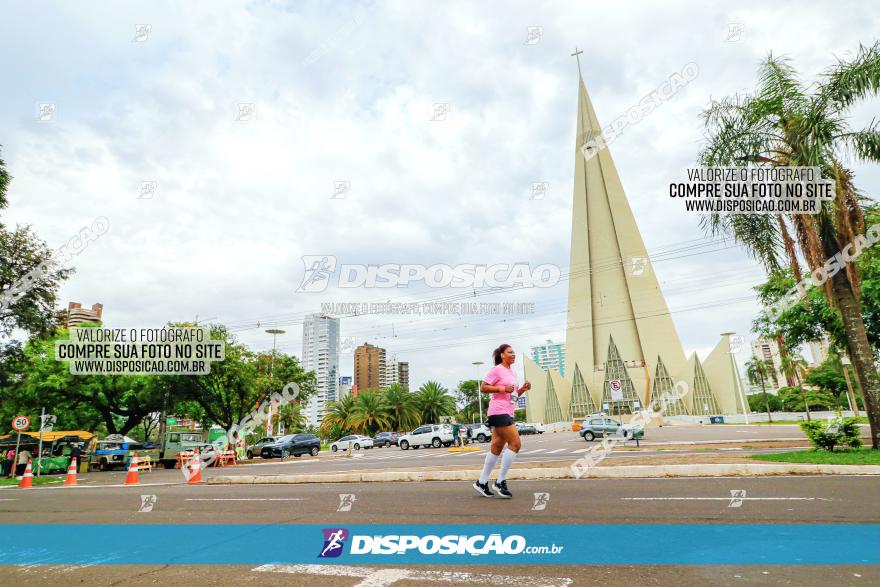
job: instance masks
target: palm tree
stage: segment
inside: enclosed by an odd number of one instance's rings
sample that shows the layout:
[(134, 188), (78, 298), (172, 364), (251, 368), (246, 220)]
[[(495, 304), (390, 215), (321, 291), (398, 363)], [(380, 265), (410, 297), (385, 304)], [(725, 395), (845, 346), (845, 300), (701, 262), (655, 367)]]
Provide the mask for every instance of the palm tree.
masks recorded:
[(340, 400), (329, 403), (328, 410), (320, 424), (320, 430), (324, 438), (334, 440), (340, 436), (336, 435), (345, 435), (351, 432), (350, 420), (354, 407), (355, 398), (349, 395)]
[(391, 422), (390, 427), (396, 431), (412, 430), (419, 425), (419, 410), (416, 404), (416, 396), (397, 383), (394, 383), (384, 390), (385, 402)]
[(768, 375), (775, 371), (775, 366), (772, 360), (768, 359), (759, 359), (754, 356), (745, 364), (748, 379), (751, 384), (760, 382), (768, 418), (768, 422), (772, 423), (772, 417), (765, 382)]
[[(749, 215), (745, 214), (714, 214), (703, 219), (703, 226), (709, 233), (730, 235), (771, 272), (780, 270), (786, 257), (798, 282), (802, 279), (799, 257), (803, 258), (810, 272), (814, 272), (865, 231), (864, 219), (852, 173), (841, 163), (845, 155), (863, 161), (880, 161), (880, 122), (873, 121), (864, 130), (849, 129), (847, 113), (850, 107), (880, 90), (880, 46), (880, 42), (870, 47), (861, 47), (851, 60), (842, 60), (824, 72), (821, 81), (808, 88), (803, 87), (789, 60), (771, 55), (761, 64), (759, 84), (754, 97), (736, 97), (712, 102), (703, 115), (708, 141), (698, 156), (701, 164), (707, 166), (819, 166), (824, 176), (835, 181), (836, 194), (833, 201), (823, 201), (818, 214)], [(849, 354), (861, 385), (871, 430), (873, 448), (880, 449), (880, 377), (874, 367), (874, 352), (869, 343), (861, 311), (860, 277), (856, 264), (850, 262), (824, 283), (825, 294), (830, 304), (839, 311), (844, 326)]]
[(434, 423), (439, 422), (441, 417), (445, 416), (449, 416), (455, 413), (456, 407), (454, 399), (448, 394), (448, 390), (435, 381), (429, 381), (421, 387), (416, 395), (416, 404), (421, 416), (421, 423)]
[(804, 382), (802, 378), (802, 374), (807, 364), (801, 355), (795, 353), (781, 352), (780, 357), (781, 366), (787, 378), (792, 380), (795, 385), (800, 389), (800, 393), (804, 403), (806, 413), (807, 421), (811, 421), (811, 415), (806, 391), (802, 385)]
[(367, 390), (358, 394), (355, 400), (348, 420), (353, 431), (357, 433), (371, 436), (379, 431), (390, 427), (391, 420), (383, 393), (378, 390)]
[(273, 413), (273, 430), (277, 425), (282, 424), (287, 434), (301, 431), (306, 427), (306, 419), (302, 411), (302, 406), (298, 403), (288, 403), (280, 407), (277, 412)]

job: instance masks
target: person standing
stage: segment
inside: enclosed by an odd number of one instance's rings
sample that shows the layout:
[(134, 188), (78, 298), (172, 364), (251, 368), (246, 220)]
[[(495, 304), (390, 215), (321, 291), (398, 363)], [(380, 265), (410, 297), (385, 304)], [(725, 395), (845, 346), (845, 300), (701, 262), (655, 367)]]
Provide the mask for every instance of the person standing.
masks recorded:
[[(527, 392), (532, 386), (528, 381), (518, 388), (518, 377), (511, 367), (515, 363), (516, 356), (513, 348), (507, 344), (501, 344), (493, 353), (495, 366), (491, 369), (482, 382), (480, 392), (492, 394), (487, 411), (488, 419), (487, 423), (492, 431), (490, 450), (487, 454), (481, 476), (473, 485), (476, 491), (485, 497), (492, 497), (493, 493), (499, 497), (510, 499), (512, 495), (507, 486), (506, 477), (521, 447), (521, 441), (513, 418), (516, 406), (516, 398), (511, 394)], [(497, 480), (489, 487), (489, 477), (500, 456), (501, 464)]]
[(27, 449), (23, 449), (19, 451), (17, 459), (16, 475), (19, 476), (23, 475), (26, 468), (28, 462), (31, 458), (31, 453)]

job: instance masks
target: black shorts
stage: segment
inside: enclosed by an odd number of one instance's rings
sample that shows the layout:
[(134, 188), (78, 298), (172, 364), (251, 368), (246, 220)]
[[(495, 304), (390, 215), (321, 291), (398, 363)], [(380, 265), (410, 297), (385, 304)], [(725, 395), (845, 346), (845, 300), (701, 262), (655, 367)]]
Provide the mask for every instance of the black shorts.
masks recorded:
[(504, 414), (499, 415), (494, 415), (488, 416), (487, 423), (488, 427), (503, 427), (510, 426), (514, 424), (514, 420), (511, 416)]

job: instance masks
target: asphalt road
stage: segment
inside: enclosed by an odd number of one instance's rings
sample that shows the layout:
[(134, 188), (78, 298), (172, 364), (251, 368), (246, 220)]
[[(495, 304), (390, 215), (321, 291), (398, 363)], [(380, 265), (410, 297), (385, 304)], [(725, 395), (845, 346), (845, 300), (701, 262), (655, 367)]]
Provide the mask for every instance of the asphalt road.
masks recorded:
[[(135, 540), (137, 524), (254, 524), (256, 537), (243, 540), (246, 548), (259, 545), (259, 529), (266, 524), (401, 524), (406, 523), (509, 524), (748, 523), (880, 523), (880, 487), (875, 478), (857, 476), (665, 479), (596, 479), (510, 482), (516, 497), (510, 501), (481, 498), (464, 482), (277, 485), (181, 485), (181, 472), (161, 469), (141, 473), (141, 486), (120, 488), (125, 472), (81, 474), (79, 488), (47, 486), (26, 490), (0, 489), (0, 524), (31, 523), (102, 523), (131, 524)], [(611, 584), (668, 585), (790, 585), (863, 585), (880, 583), (880, 571), (875, 567), (809, 566), (539, 566), (531, 565), (386, 568), (345, 566), (255, 565), (245, 566), (198, 566), (162, 565), (112, 566), (41, 565), (0, 567), (0, 584), (33, 585), (148, 585), (184, 582), (190, 585), (275, 585), (346, 586), (486, 584), (516, 586)], [(361, 451), (352, 457), (303, 457), (263, 462), (258, 459), (244, 466), (203, 471), (206, 479), (214, 475), (352, 471), (368, 469), (479, 466), (489, 445), (481, 444), (477, 453), (451, 453), (444, 449), (401, 450), (394, 447)], [(683, 449), (681, 443), (728, 440), (736, 454), (767, 451), (753, 440), (803, 438), (797, 426), (709, 426), (699, 427), (650, 429), (640, 452), (613, 452), (608, 460), (622, 463), (631, 456), (707, 453), (697, 445)], [(524, 437), (518, 464), (574, 460), (590, 446), (573, 432)], [(355, 495), (350, 511), (340, 511), (340, 494)], [(535, 492), (550, 494), (545, 509), (535, 509)], [(155, 503), (151, 511), (141, 511), (144, 496)], [(746, 498), (732, 507), (731, 491)]]
[[(371, 524), (392, 523), (512, 524), (743, 523), (880, 523), (880, 486), (874, 477), (838, 476), (687, 479), (597, 479), (511, 482), (514, 500), (485, 499), (477, 495), (466, 483), (450, 482), (323, 485), (189, 486), (58, 488), (0, 491), (0, 519), (4, 523), (130, 523), (135, 540), (137, 524), (189, 523), (194, 524), (240, 523), (255, 524), (255, 538), (242, 540), (249, 548), (259, 545), (259, 528), (264, 524)], [(696, 584), (729, 585), (743, 584), (864, 585), (880, 583), (880, 572), (876, 567), (692, 566), (508, 566), (391, 568), (280, 566), (59, 566), (0, 567), (6, 584), (27, 585), (45, 584), (140, 585), (185, 582), (190, 585), (285, 584), (316, 586), (445, 585), (480, 583), (510, 585), (588, 585), (598, 580), (620, 584), (630, 581), (641, 585)], [(351, 511), (340, 511), (340, 493), (354, 494)], [(141, 513), (142, 495), (155, 495), (153, 510)], [(535, 493), (550, 494), (544, 510), (535, 510)], [(731, 506), (732, 490), (745, 497), (739, 506)]]
[[(208, 468), (202, 472), (205, 479), (215, 475), (261, 475), (307, 473), (336, 473), (367, 470), (434, 468), (448, 466), (479, 468), (490, 445), (483, 443), (470, 445), (479, 449), (474, 452), (450, 452), (445, 448), (426, 448), (402, 450), (397, 447), (363, 449), (350, 455), (323, 453), (317, 458), (306, 455), (301, 457), (290, 457), (286, 460), (274, 459), (264, 461), (258, 458), (233, 468)], [(609, 455), (609, 464), (626, 464), (624, 459), (648, 455), (707, 454), (706, 448), (681, 443), (722, 441), (729, 444), (729, 448), (722, 448), (717, 452), (734, 451), (739, 455), (774, 451), (761, 448), (760, 439), (803, 439), (804, 448), (809, 444), (797, 426), (717, 426), (650, 428), (639, 452), (615, 451)], [(588, 443), (574, 432), (522, 436), (523, 446), (516, 460), (517, 465), (575, 460), (599, 441)], [(127, 475), (124, 471), (93, 472), (79, 476), (81, 484), (121, 484)], [(141, 474), (141, 483), (166, 483), (179, 482), (184, 478), (179, 471), (168, 471), (159, 468)], [(635, 448), (635, 442), (629, 440), (620, 447)], [(743, 451), (741, 444), (750, 447)]]

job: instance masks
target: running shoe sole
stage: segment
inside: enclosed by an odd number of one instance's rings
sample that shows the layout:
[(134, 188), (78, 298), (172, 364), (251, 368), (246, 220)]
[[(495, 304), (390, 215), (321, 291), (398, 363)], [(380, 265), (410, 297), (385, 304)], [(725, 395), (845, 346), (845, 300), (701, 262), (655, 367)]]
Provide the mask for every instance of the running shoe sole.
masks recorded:
[(493, 497), (493, 493), (490, 491), (487, 493), (479, 486), (477, 482), (473, 482), (472, 486), (478, 493), (484, 497)]
[(509, 499), (512, 498), (512, 495), (505, 495), (497, 488), (496, 488), (494, 484), (490, 484), (490, 489), (494, 492), (497, 497), (505, 499)]

